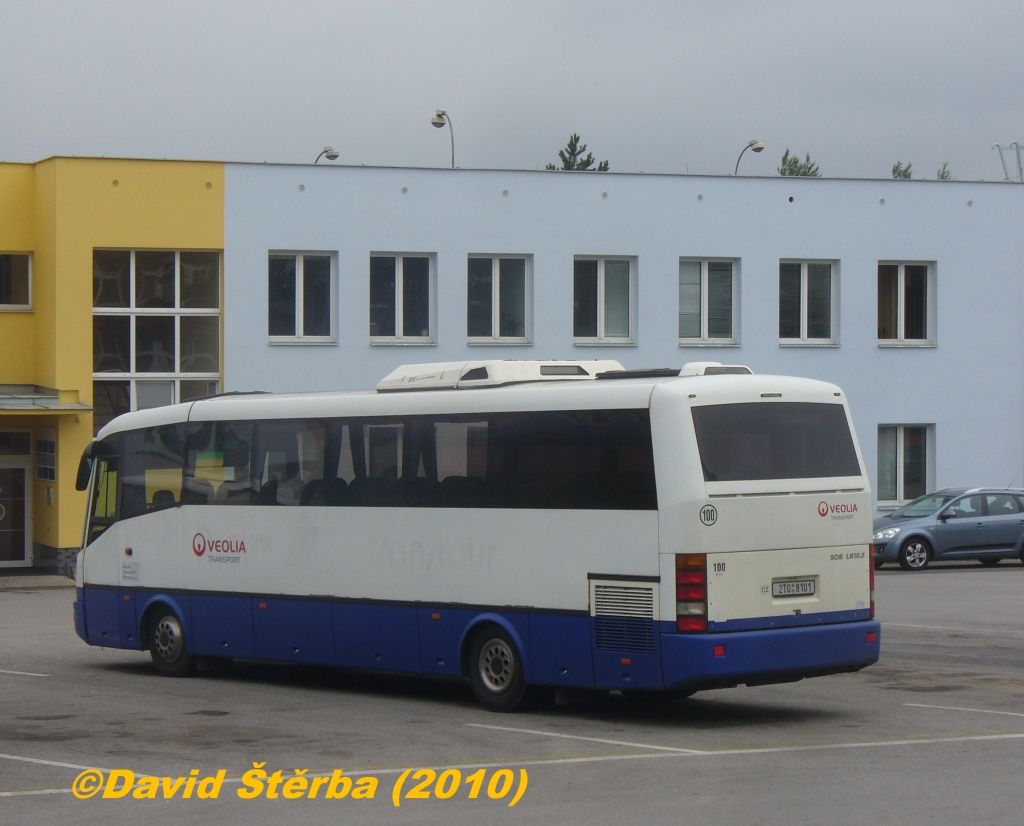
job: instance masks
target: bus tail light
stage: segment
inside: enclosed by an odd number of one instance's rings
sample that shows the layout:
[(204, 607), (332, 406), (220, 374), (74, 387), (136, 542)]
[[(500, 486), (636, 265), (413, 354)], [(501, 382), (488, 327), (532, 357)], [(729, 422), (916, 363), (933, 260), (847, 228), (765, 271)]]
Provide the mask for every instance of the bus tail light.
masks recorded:
[(875, 566), (874, 562), (875, 552), (875, 546), (870, 543), (868, 556), (869, 580), (870, 618), (874, 620), (875, 614)]
[(701, 633), (707, 631), (707, 572), (705, 554), (676, 554), (675, 562), (677, 633)]

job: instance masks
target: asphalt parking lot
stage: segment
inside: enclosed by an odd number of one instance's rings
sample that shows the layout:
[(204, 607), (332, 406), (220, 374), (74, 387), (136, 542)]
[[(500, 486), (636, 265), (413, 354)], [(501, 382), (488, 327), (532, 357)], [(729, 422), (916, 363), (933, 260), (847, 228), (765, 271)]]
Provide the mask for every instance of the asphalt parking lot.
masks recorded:
[[(1005, 562), (997, 567), (940, 565), (914, 575), (886, 568), (877, 574), (877, 607), (883, 625), (882, 660), (865, 671), (784, 685), (705, 692), (686, 700), (643, 702), (612, 695), (586, 695), (517, 715), (495, 715), (477, 708), (467, 688), (457, 684), (355, 675), (324, 669), (242, 663), (223, 671), (177, 680), (157, 677), (143, 653), (88, 648), (72, 632), (72, 589), (0, 591), (0, 823), (245, 822), (471, 823), (505, 817), (527, 823), (860, 824), (1019, 824), (1024, 800), (1020, 780), (1024, 749), (1024, 565)], [(117, 777), (192, 777), (192, 798), (174, 800), (75, 798), (70, 788), (85, 769), (126, 771)], [(370, 799), (327, 798), (334, 770), (374, 792)], [(398, 782), (403, 792), (430, 778), (404, 770), (431, 767), (437, 774), (427, 788), (449, 798), (392, 800)], [(268, 799), (272, 781), (245, 780), (255, 761), (270, 775), (279, 770), (278, 799)], [(315, 799), (307, 799), (315, 777), (325, 777)], [(199, 799), (202, 779), (211, 778), (206, 787), (217, 799)]]

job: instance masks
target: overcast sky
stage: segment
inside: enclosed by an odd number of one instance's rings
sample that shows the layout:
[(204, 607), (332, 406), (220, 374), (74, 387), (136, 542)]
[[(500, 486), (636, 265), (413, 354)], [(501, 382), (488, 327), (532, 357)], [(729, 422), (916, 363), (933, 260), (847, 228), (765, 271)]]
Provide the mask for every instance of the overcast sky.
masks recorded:
[(743, 156), (741, 174), (774, 175), (784, 149), (810, 154), (826, 177), (889, 177), (894, 161), (912, 162), (914, 177), (933, 177), (944, 160), (958, 179), (1003, 179), (996, 143), (1024, 142), (1024, 5), (1018, 0), (630, 0), (289, 0), (282, 2), (239, 0), (0, 0), (0, 160), (22, 162), (69, 155), (311, 163), (325, 143), (340, 149), (339, 163), (398, 166), (448, 166), (449, 135), (428, 123), (436, 108), (448, 109), (454, 125), (456, 163), (459, 167), (540, 169), (576, 130), (612, 171), (729, 174), (748, 139), (761, 138), (767, 151)]

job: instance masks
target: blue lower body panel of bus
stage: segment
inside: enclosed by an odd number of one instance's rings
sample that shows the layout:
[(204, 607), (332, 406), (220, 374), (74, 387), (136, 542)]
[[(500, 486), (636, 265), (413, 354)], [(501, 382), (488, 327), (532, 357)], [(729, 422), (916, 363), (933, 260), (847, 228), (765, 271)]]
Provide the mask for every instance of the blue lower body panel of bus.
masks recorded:
[(661, 635), (664, 689), (697, 690), (745, 684), (767, 684), (860, 669), (878, 661), (880, 647), (880, 623), (873, 619), (839, 624), (695, 635), (668, 633)]
[(501, 626), (520, 650), (527, 679), (534, 684), (574, 688), (661, 690), (698, 690), (742, 684), (767, 684), (862, 668), (879, 659), (879, 622), (864, 619), (799, 626), (688, 635), (676, 633), (674, 623), (590, 617), (586, 614), (478, 606), (368, 603), (356, 600), (184, 592), (159, 592), (133, 588), (87, 587), (77, 591), (74, 609), (76, 633), (89, 644), (113, 648), (146, 648), (144, 619), (154, 602), (170, 607), (181, 618), (189, 651), (199, 656), (310, 663), (351, 668), (457, 677), (463, 673), (462, 655), (471, 631), (483, 623)]

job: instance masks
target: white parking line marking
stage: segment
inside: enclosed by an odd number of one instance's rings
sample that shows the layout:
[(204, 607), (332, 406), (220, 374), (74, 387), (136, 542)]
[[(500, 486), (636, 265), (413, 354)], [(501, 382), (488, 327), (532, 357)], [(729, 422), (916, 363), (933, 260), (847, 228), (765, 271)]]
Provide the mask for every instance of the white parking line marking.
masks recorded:
[[(883, 747), (916, 746), (951, 743), (1015, 740), (1024, 740), (1024, 733), (951, 737), (910, 740), (873, 741), (799, 746), (717, 750), (709, 751), (654, 746), (627, 742), (623, 744), (633, 748), (658, 749), (644, 753), (614, 754), (529, 760), (508, 759), (489, 763), (480, 762), (430, 767), (437, 771), (519, 767), (523, 768), (634, 760), (690, 757), (709, 758), (738, 755), (752, 755)], [(516, 729), (478, 724), (464, 724), (477, 727), (592, 741), (602, 743), (617, 742), (536, 730)], [(0, 792), (0, 798), (54, 794), (71, 794), (71, 788)], [(377, 776), (401, 774), (406, 768), (345, 769), (348, 776), (372, 775)], [(0, 755), (4, 758), (72, 768), (95, 768), (9, 755)], [(310, 778), (331, 776), (329, 772), (305, 775)], [(226, 778), (224, 783), (242, 783), (242, 778)], [(137, 777), (162, 776), (137, 774)]]
[(27, 757), (0, 753), (0, 759), (31, 763), (56, 767), (82, 770), (91, 769), (95, 769), (109, 773), (110, 769), (106, 769), (93, 765), (89, 766)]
[(28, 672), (0, 669), (0, 673), (19, 676), (38, 677), (43, 677), (45, 678), (53, 676), (48, 674)]
[(487, 724), (467, 723), (466, 726), (471, 727), (516, 733), (541, 735), (550, 737), (584, 741), (612, 745), (649, 750), (663, 751), (684, 754), (705, 754), (705, 751), (632, 742), (559, 733), (547, 731), (507, 727)]
[(1024, 631), (983, 628), (976, 628), (961, 626), (954, 627), (890, 622), (882, 622), (883, 629), (887, 627), (955, 632), (961, 634), (980, 636), (1024, 636)]
[(951, 707), (935, 705), (904, 703), (903, 706), (928, 709), (947, 710), (969, 712), (1020, 717), (1024, 717), (1024, 713), (962, 707)]
[(557, 738), (575, 739), (593, 742), (622, 745), (635, 748), (648, 749), (678, 754), (703, 757), (812, 751), (819, 751), (860, 748), (906, 746), (947, 743), (1019, 739), (1024, 739), (1024, 733), (893, 740), (824, 744), (737, 749), (701, 750), (651, 745), (631, 742), (606, 740), (538, 730), (521, 729), (480, 724), (467, 723), (468, 726), (520, 733), (536, 734)]

